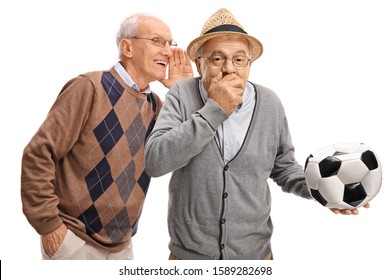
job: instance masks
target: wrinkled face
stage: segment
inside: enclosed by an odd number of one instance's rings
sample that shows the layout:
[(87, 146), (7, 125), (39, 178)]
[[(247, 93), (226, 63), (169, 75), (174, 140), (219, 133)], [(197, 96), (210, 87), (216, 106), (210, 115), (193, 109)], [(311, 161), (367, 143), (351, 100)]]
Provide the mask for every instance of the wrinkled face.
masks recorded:
[[(244, 38), (238, 35), (228, 35), (224, 36), (218, 37), (209, 40), (203, 44), (200, 55), (202, 58), (196, 58), (195, 62), (199, 73), (202, 79), (203, 84), (206, 90), (209, 88), (211, 79), (217, 76), (221, 71), (223, 77), (234, 72), (243, 82), (245, 84), (249, 76), (249, 72), (251, 63), (250, 61), (246, 66), (238, 67), (233, 64), (232, 58), (239, 58), (246, 57), (250, 58), (250, 51), (249, 42)], [(220, 59), (218, 58), (226, 59), (226, 60), (223, 66), (214, 66), (210, 60), (205, 58), (211, 58), (209, 57)]]
[[(161, 41), (172, 41), (172, 36), (169, 28), (165, 23), (158, 19), (153, 17), (148, 17), (143, 19), (139, 22), (138, 31), (135, 37), (138, 38), (124, 39), (129, 41), (128, 45), (131, 49), (130, 55), (131, 57), (131, 71), (130, 75), (141, 89), (143, 88), (153, 81), (160, 80), (165, 78), (169, 57), (173, 56), (171, 48), (168, 42), (161, 46)], [(149, 39), (159, 38), (164, 40), (149, 40)]]

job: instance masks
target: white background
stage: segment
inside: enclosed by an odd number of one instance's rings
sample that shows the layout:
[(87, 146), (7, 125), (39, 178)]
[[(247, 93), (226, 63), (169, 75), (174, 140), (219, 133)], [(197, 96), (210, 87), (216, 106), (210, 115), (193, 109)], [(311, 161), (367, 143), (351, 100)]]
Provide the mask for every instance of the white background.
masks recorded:
[[(371, 209), (361, 209), (359, 216), (337, 216), (317, 203), (282, 193), (279, 187), (270, 182), (273, 198), (272, 216), (275, 228), (273, 239), (274, 275), (268, 279), (306, 278), (325, 279), (329, 277), (356, 279), (387, 279), (390, 274), (387, 268), (390, 249), (387, 167), (389, 160), (389, 110), (390, 20), (387, 1), (333, 0), (324, 1), (294, 0), (255, 1), (251, 0), (177, 1), (69, 0), (65, 1), (16, 0), (0, 2), (1, 49), (0, 53), (1, 73), (1, 155), (0, 162), (2, 194), (0, 195), (1, 221), (0, 255), (3, 279), (22, 279), (27, 276), (32, 279), (47, 279), (92, 276), (96, 279), (116, 279), (118, 263), (76, 262), (41, 262), (40, 258), (39, 237), (22, 214), (20, 196), (20, 163), (23, 149), (44, 119), (61, 88), (68, 80), (81, 73), (97, 70), (106, 70), (116, 63), (118, 54), (114, 37), (121, 21), (133, 12), (150, 12), (164, 20), (170, 27), (175, 39), (183, 49), (199, 34), (202, 26), (209, 16), (223, 6), (230, 9), (248, 33), (258, 38), (264, 45), (264, 54), (251, 68), (250, 80), (273, 89), (280, 97), (285, 107), (296, 151), (296, 159), (303, 165), (307, 156), (314, 151), (331, 143), (363, 142), (372, 147), (379, 156), (383, 167), (383, 184), (380, 193), (371, 203)], [(167, 262), (169, 240), (166, 223), (169, 175), (152, 179), (137, 233), (133, 240), (136, 260), (129, 265), (145, 266), (172, 265)], [(183, 262), (192, 267), (200, 266), (225, 265), (220, 262)], [(156, 82), (151, 87), (163, 98), (167, 90)], [(230, 265), (258, 265), (264, 262), (237, 262)]]

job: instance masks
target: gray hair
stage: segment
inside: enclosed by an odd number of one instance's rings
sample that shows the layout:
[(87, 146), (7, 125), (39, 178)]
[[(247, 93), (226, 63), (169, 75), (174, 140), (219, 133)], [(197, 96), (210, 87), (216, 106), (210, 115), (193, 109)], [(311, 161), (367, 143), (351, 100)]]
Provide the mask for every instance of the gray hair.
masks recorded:
[(137, 35), (138, 27), (140, 20), (147, 17), (153, 17), (153, 15), (148, 13), (136, 13), (126, 18), (121, 24), (116, 36), (116, 41), (119, 52), (119, 56), (121, 56), (120, 41), (124, 38), (130, 38)]

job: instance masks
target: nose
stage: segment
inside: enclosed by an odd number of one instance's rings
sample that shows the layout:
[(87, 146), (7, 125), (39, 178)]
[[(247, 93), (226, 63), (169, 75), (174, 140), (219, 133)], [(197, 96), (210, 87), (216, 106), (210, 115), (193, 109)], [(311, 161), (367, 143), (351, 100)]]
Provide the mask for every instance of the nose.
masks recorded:
[(234, 73), (236, 72), (236, 68), (234, 67), (232, 58), (226, 58), (224, 66), (222, 68), (222, 72), (225, 73), (229, 74)]
[(165, 55), (169, 57), (173, 56), (173, 54), (171, 46), (167, 43), (166, 44), (163, 49), (164, 55)]

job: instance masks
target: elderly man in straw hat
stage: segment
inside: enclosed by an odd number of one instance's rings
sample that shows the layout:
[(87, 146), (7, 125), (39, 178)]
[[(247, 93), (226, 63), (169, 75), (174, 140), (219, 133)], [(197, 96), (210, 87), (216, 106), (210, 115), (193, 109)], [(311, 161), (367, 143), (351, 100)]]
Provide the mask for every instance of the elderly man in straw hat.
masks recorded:
[(272, 178), (283, 190), (305, 198), (311, 198), (306, 186), (302, 167), (295, 161), (294, 150), (282, 104), (274, 92), (267, 88), (248, 81), (250, 66), (262, 53), (263, 49), (260, 40), (248, 35), (230, 12), (225, 9), (220, 9), (209, 18), (201, 31), (201, 35), (190, 43), (187, 49), (188, 55), (196, 64), (200, 77), (182, 81), (173, 86), (166, 96), (165, 103), (155, 126), (147, 142), (145, 155), (147, 172), (152, 176), (160, 176), (173, 171), (169, 187), (169, 213), (168, 224), (171, 240), (169, 246), (171, 252), (170, 259), (272, 259), (271, 245), (270, 243), (273, 227), (270, 216), (271, 200), (267, 179)]

